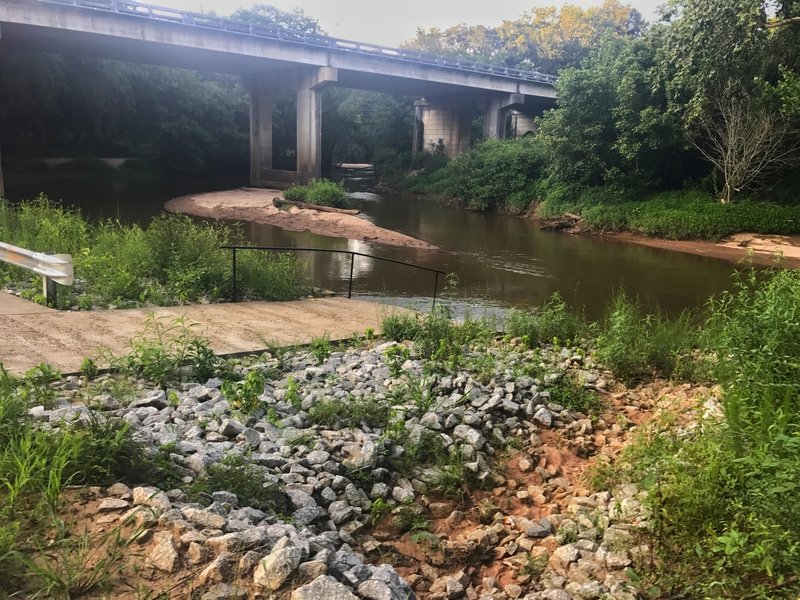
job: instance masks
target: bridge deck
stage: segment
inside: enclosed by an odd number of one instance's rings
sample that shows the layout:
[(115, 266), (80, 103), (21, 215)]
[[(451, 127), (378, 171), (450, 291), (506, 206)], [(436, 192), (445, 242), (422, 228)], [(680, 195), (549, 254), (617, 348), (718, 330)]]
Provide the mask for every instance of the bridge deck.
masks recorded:
[(20, 373), (43, 361), (65, 372), (77, 372), (84, 356), (97, 356), (99, 348), (106, 348), (116, 355), (126, 354), (131, 339), (141, 331), (148, 314), (152, 313), (168, 322), (182, 316), (195, 325), (193, 331), (209, 340), (213, 349), (220, 354), (259, 350), (270, 344), (285, 345), (307, 343), (326, 334), (332, 340), (349, 338), (370, 328), (379, 331), (382, 317), (400, 309), (380, 304), (341, 298), (312, 299), (286, 302), (251, 302), (144, 309), (67, 312), (48, 309), (6, 294), (0, 294), (0, 360), (9, 371)]

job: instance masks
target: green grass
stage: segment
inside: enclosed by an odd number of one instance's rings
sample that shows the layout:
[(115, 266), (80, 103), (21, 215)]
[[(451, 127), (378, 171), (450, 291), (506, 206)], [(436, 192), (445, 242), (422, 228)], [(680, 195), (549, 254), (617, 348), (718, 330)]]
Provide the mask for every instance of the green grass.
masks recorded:
[[(219, 248), (224, 244), (244, 241), (239, 228), (217, 223), (198, 223), (186, 216), (165, 214), (155, 217), (146, 228), (110, 220), (91, 223), (77, 213), (41, 196), (37, 199), (16, 204), (0, 200), (0, 240), (37, 251), (71, 254), (75, 265), (76, 284), (73, 288), (59, 288), (59, 307), (85, 309), (94, 306), (174, 305), (203, 300), (220, 300), (230, 298), (232, 281), (230, 252)], [(236, 276), (241, 297), (277, 300), (294, 299), (308, 294), (311, 288), (304, 262), (290, 255), (241, 252)], [(24, 289), (29, 296), (38, 299), (40, 282), (31, 272), (0, 264), (0, 279)]]
[(784, 234), (788, 235), (800, 233), (800, 205), (781, 205), (750, 199), (743, 199), (724, 206), (710, 193), (689, 189), (655, 193), (647, 196), (632, 198), (630, 193), (617, 192), (608, 188), (583, 188), (576, 186), (552, 186), (543, 193), (544, 199), (537, 208), (537, 214), (546, 219), (557, 218), (567, 212), (580, 214), (583, 224), (589, 231), (606, 232), (628, 231), (648, 236), (672, 239), (703, 239), (716, 240), (741, 232)]
[(325, 179), (316, 179), (305, 185), (292, 185), (284, 191), (285, 200), (306, 202), (312, 204), (340, 208), (346, 207), (347, 201), (347, 195), (343, 184), (339, 182), (335, 182)]
[[(677, 433), (673, 423), (642, 437), (615, 468), (617, 481), (638, 481), (647, 489), (654, 522), (654, 539), (659, 567), (639, 574), (652, 590), (652, 597), (668, 597), (678, 593), (693, 597), (722, 598), (796, 598), (800, 585), (795, 575), (800, 571), (800, 515), (795, 506), (800, 487), (800, 273), (793, 271), (750, 272), (739, 273), (735, 288), (710, 303), (700, 338), (695, 338), (701, 351), (711, 359), (704, 365), (721, 388), (722, 420), (711, 419), (689, 432)], [(612, 309), (616, 321), (606, 330), (608, 344), (614, 331), (619, 335), (615, 344), (637, 345), (638, 336), (632, 324), (638, 315), (618, 298)], [(685, 331), (691, 328), (690, 321), (681, 326)]]
[(604, 403), (597, 393), (584, 388), (583, 384), (568, 374), (566, 374), (553, 383), (546, 388), (550, 392), (552, 401), (562, 406), (568, 410), (577, 411), (587, 414), (598, 414), (604, 407)]
[(423, 315), (399, 313), (387, 316), (382, 323), (382, 330), (385, 337), (399, 342), (408, 341), (414, 342), (414, 349), (419, 358), (428, 359), (427, 369), (453, 371), (464, 363), (465, 356), (464, 349), (471, 346), (485, 347), (495, 335), (496, 325), (490, 318), (477, 319), (467, 315), (461, 323), (455, 322), (449, 309), (445, 306), (440, 306), (432, 314)]
[(548, 299), (544, 305), (532, 311), (523, 311), (515, 310), (510, 312), (506, 319), (505, 330), (509, 335), (522, 338), (531, 347), (536, 347), (542, 343), (548, 343), (556, 339), (566, 341), (575, 340), (587, 334), (589, 325), (580, 311), (570, 309), (559, 294), (556, 293)]
[(263, 470), (250, 463), (240, 455), (229, 454), (221, 461), (209, 466), (206, 473), (197, 479), (189, 486), (188, 493), (191, 499), (206, 506), (212, 503), (211, 494), (216, 491), (226, 491), (237, 495), (241, 506), (248, 506), (274, 514), (288, 514), (290, 505), (285, 494), (279, 490), (275, 483), (265, 483)]
[(316, 403), (308, 412), (309, 419), (312, 424), (330, 429), (357, 428), (363, 424), (373, 429), (377, 428), (384, 429), (388, 426), (393, 413), (392, 407), (386, 402), (373, 398), (362, 398), (351, 396), (344, 399), (325, 399)]
[[(59, 518), (59, 502), (64, 487), (69, 484), (104, 485), (120, 480), (128, 483), (159, 482), (167, 485), (174, 480), (163, 462), (147, 453), (142, 445), (134, 440), (128, 424), (122, 421), (91, 421), (85, 426), (63, 424), (56, 430), (37, 429), (29, 415), (30, 400), (24, 391), (31, 385), (40, 385), (26, 377), (13, 377), (0, 368), (0, 496), (0, 571), (8, 576), (0, 578), (0, 594), (45, 588), (73, 590), (100, 583), (98, 577), (106, 577), (109, 573), (96, 571), (97, 566), (66, 571), (64, 558), (74, 559), (81, 556), (81, 539), (71, 539), (66, 526)], [(108, 555), (105, 565), (114, 558)], [(49, 552), (41, 553), (46, 545)]]
[(657, 375), (671, 377), (680, 368), (684, 374), (695, 372), (688, 363), (691, 359), (693, 350), (700, 344), (698, 324), (698, 317), (686, 312), (674, 318), (669, 318), (659, 312), (647, 315), (637, 301), (630, 299), (622, 290), (612, 298), (603, 320), (596, 340), (597, 358), (611, 369), (618, 378), (630, 383), (646, 375)]

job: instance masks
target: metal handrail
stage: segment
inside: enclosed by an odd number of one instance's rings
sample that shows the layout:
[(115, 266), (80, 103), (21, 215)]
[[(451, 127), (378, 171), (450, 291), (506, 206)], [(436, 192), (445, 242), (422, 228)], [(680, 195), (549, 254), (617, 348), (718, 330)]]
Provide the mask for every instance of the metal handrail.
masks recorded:
[(447, 275), (447, 272), (404, 261), (348, 250), (316, 248), (237, 245), (221, 245), (222, 249), (232, 250), (232, 302), (238, 302), (237, 265), (237, 250), (277, 251), (308, 252), (323, 252), (341, 254), (349, 254), (351, 258), (350, 267), (348, 293), (348, 300), (352, 297), (353, 278), (355, 257), (357, 256), (384, 261), (434, 273), (435, 278), (432, 302), (432, 310), (435, 308), (440, 275)]
[(103, 11), (201, 28), (218, 30), (236, 34), (253, 36), (344, 52), (353, 53), (464, 71), (479, 72), (518, 80), (529, 81), (553, 85), (558, 77), (534, 71), (525, 71), (491, 63), (484, 63), (462, 58), (430, 54), (419, 51), (382, 46), (278, 27), (269, 27), (239, 22), (225, 18), (127, 0), (38, 0), (44, 3), (99, 11)]

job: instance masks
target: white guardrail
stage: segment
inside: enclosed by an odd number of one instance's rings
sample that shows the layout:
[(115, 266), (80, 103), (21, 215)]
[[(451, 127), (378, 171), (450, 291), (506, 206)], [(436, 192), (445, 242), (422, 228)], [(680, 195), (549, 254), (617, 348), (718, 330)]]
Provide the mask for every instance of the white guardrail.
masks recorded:
[(74, 284), (74, 271), (72, 257), (68, 254), (49, 254), (33, 251), (6, 243), (0, 241), (0, 261), (29, 270), (43, 277), (43, 293), (48, 304), (54, 303), (56, 294), (54, 283), (69, 286)]

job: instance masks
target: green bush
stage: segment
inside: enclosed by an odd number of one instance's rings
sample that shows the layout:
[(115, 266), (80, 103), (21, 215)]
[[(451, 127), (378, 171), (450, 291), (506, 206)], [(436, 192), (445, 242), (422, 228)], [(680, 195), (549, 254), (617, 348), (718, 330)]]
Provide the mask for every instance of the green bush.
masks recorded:
[(708, 418), (700, 427), (683, 432), (659, 431), (631, 447), (625, 462), (629, 476), (639, 480), (648, 488), (660, 567), (646, 575), (655, 596), (668, 596), (677, 591), (690, 597), (731, 598), (795, 598), (799, 587), (794, 577), (800, 570), (800, 516), (795, 505), (800, 486), (800, 274), (796, 271), (767, 271), (739, 273), (734, 289), (711, 303), (703, 337), (704, 351), (715, 358), (710, 363), (722, 389), (721, 404), (725, 419)]
[(325, 179), (316, 179), (305, 185), (292, 185), (284, 191), (284, 199), (292, 201), (301, 201), (317, 205), (341, 208), (347, 205), (347, 194), (343, 184), (339, 182), (335, 182)]
[(404, 312), (389, 315), (383, 319), (381, 326), (381, 330), (384, 337), (397, 342), (410, 341), (417, 339), (423, 329), (422, 318), (416, 314)]
[[(229, 251), (221, 249), (222, 245), (244, 241), (240, 229), (220, 223), (198, 223), (186, 216), (165, 214), (155, 217), (146, 228), (135, 225), (124, 225), (113, 219), (90, 224), (77, 213), (39, 196), (36, 200), (13, 205), (0, 199), (0, 234), (5, 241), (34, 250), (73, 254), (77, 282), (74, 288), (62, 290), (60, 295), (65, 307), (89, 308), (93, 305), (178, 304), (205, 299), (214, 300), (229, 297), (231, 290), (231, 263)], [(241, 252), (238, 268), (239, 296), (260, 299), (283, 300), (301, 297), (310, 291), (304, 263), (293, 255)], [(5, 273), (11, 281), (20, 286), (35, 289), (36, 281), (30, 272), (0, 264), (0, 274)]]
[(659, 312), (652, 314), (645, 314), (638, 302), (631, 299), (621, 290), (613, 298), (601, 325), (601, 329), (596, 341), (598, 359), (611, 369), (616, 376), (625, 381), (631, 382), (646, 374), (656, 372), (665, 377), (672, 376), (680, 360), (690, 360), (691, 351), (699, 345), (698, 332), (694, 316), (685, 312), (672, 320)]
[(382, 328), (384, 337), (400, 342), (405, 341), (413, 341), (415, 350), (420, 357), (433, 360), (430, 366), (434, 366), (438, 363), (454, 368), (464, 360), (464, 346), (475, 344), (487, 344), (497, 331), (494, 322), (488, 319), (476, 319), (467, 315), (462, 323), (455, 322), (449, 309), (440, 306), (433, 312), (424, 316), (412, 314), (398, 313), (383, 319)]
[(733, 432), (742, 436), (743, 443), (737, 445), (743, 454), (749, 451), (746, 440), (751, 439), (760, 442), (773, 433), (792, 433), (795, 427), (800, 427), (800, 272), (792, 270), (772, 270), (761, 273), (751, 270), (738, 274), (734, 290), (724, 294), (710, 305), (711, 316), (707, 326), (708, 351), (718, 355), (716, 373), (718, 381), (725, 389), (726, 419)]
[(293, 184), (288, 187), (283, 193), (285, 200), (305, 202), (306, 200), (308, 188), (304, 185), (297, 184)]
[(567, 306), (560, 294), (555, 293), (539, 308), (530, 312), (515, 310), (511, 311), (506, 319), (505, 330), (511, 336), (523, 338), (530, 347), (535, 347), (542, 343), (550, 342), (555, 338), (566, 341), (575, 340), (587, 333), (588, 323), (580, 312), (572, 310)]
[(495, 210), (499, 208), (505, 208), (514, 213), (524, 213), (535, 198), (535, 184), (542, 176), (545, 163), (544, 152), (536, 138), (523, 138), (516, 140), (489, 140), (460, 155), (448, 164), (446, 169), (451, 182), (450, 187), (452, 194), (465, 202), (468, 207), (479, 210)]

